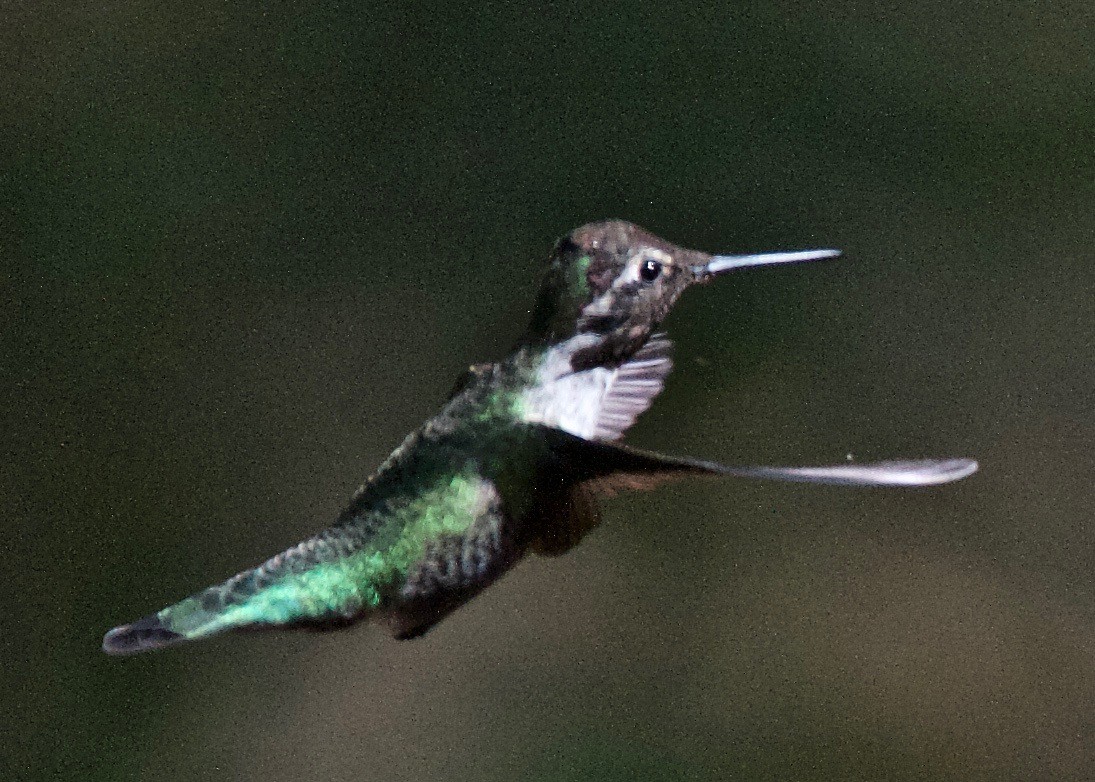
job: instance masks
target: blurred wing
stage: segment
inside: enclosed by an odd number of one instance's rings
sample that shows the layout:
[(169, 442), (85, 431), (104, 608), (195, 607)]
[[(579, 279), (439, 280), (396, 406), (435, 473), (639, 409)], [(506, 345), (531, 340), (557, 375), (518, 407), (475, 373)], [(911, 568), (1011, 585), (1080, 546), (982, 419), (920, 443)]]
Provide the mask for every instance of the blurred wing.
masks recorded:
[(597, 416), (593, 433), (593, 439), (604, 441), (618, 440), (640, 415), (648, 409), (657, 395), (662, 391), (665, 379), (672, 369), (671, 351), (672, 344), (665, 334), (659, 333), (651, 336), (641, 349), (626, 362), (615, 369), (608, 381)]
[(570, 465), (575, 480), (584, 484), (600, 495), (611, 495), (622, 490), (639, 490), (653, 488), (666, 482), (690, 476), (722, 476), (848, 486), (875, 487), (885, 486), (902, 487), (939, 485), (959, 480), (976, 472), (979, 466), (975, 460), (962, 458), (889, 461), (863, 464), (845, 464), (813, 467), (731, 466), (703, 460), (668, 456), (616, 444), (587, 441), (558, 430), (552, 430), (547, 438), (563, 463)]
[(525, 422), (555, 428), (587, 440), (610, 441), (619, 439), (662, 390), (665, 378), (673, 368), (670, 354), (672, 343), (662, 334), (655, 334), (631, 357), (616, 367), (600, 366), (574, 371), (569, 353), (550, 354), (537, 380), (521, 396), (522, 417)]
[(852, 486), (925, 486), (949, 483), (969, 476), (978, 470), (978, 464), (975, 460), (963, 458), (893, 461), (863, 464), (849, 464), (819, 467), (722, 467), (722, 474), (743, 477), (764, 478), (783, 481)]

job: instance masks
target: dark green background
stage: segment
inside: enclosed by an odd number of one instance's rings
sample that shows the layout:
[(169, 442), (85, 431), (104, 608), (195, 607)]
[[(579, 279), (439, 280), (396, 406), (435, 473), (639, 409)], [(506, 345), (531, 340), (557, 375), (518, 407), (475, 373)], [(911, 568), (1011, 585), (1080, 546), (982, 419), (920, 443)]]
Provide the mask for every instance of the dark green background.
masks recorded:
[[(617, 4), (593, 11), (484, 4), (444, 9), (409, 3), (120, 3), (9, 3), (0, 14), (0, 190), (3, 575), (0, 773), (3, 779), (178, 780), (1078, 779), (1095, 777), (1095, 536), (1091, 526), (1095, 309), (1095, 19), (1090, 2), (1039, 3)], [(689, 484), (611, 502), (604, 526), (565, 559), (529, 561), (421, 641), (400, 645), (370, 627), (331, 635), (243, 635), (127, 660), (100, 654), (101, 633), (260, 560), (328, 523), (364, 476), (441, 401), (463, 366), (503, 355), (521, 329), (551, 241), (577, 224), (609, 216), (629, 218), (682, 245), (725, 251), (838, 245), (847, 252), (839, 263), (741, 274), (687, 296), (666, 324), (677, 341), (677, 373), (628, 439), (644, 446), (731, 462), (803, 463), (920, 455), (975, 455), (984, 471), (958, 486), (909, 492), (750, 484)]]

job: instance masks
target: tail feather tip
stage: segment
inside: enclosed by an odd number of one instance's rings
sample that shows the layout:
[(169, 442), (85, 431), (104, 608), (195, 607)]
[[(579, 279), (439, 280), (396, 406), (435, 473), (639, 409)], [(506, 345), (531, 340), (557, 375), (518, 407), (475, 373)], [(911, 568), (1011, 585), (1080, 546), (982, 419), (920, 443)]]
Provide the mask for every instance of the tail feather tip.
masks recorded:
[(164, 647), (184, 640), (184, 636), (174, 632), (165, 627), (160, 620), (158, 614), (151, 614), (132, 623), (114, 628), (104, 635), (102, 647), (104, 652), (111, 655), (128, 655), (152, 649)]

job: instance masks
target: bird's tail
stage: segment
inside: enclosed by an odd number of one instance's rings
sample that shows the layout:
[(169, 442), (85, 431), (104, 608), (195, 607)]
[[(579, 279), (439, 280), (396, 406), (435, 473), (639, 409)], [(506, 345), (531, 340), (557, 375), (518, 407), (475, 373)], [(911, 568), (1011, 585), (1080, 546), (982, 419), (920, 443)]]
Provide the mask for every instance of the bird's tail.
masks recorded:
[(184, 635), (169, 629), (170, 619), (165, 622), (160, 616), (172, 610), (170, 608), (163, 611), (148, 615), (131, 623), (113, 628), (104, 636), (102, 648), (106, 653), (114, 655), (126, 655), (153, 649), (161, 648), (188, 640)]
[(175, 604), (130, 623), (116, 627), (107, 632), (103, 640), (103, 650), (109, 654), (126, 655), (169, 646), (214, 635), (226, 630), (255, 623), (238, 609), (245, 604), (238, 586), (254, 571), (247, 571), (217, 586), (210, 587)]
[(376, 593), (367, 586), (361, 587), (348, 570), (354, 563), (343, 559), (348, 550), (335, 529), (331, 528), (251, 569), (137, 621), (111, 629), (104, 637), (103, 648), (108, 654), (126, 655), (204, 638), (234, 629), (295, 626), (326, 627), (339, 626), (360, 618), (377, 602)]

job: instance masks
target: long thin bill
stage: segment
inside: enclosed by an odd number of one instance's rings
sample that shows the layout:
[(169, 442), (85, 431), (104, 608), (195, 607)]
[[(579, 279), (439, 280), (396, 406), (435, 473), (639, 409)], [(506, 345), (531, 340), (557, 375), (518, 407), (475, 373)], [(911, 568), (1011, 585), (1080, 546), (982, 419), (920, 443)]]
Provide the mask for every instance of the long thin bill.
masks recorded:
[(841, 254), (841, 250), (831, 249), (819, 249), (802, 251), (782, 252), (777, 252), (742, 255), (716, 255), (704, 266), (696, 270), (703, 276), (717, 275), (742, 268), (780, 264), (806, 262), (834, 258)]
[(957, 458), (953, 459), (933, 459), (812, 467), (735, 467), (718, 465), (722, 474), (739, 477), (769, 479), (782, 481), (851, 486), (925, 486), (949, 483), (969, 476), (978, 470), (978, 463), (973, 459)]

